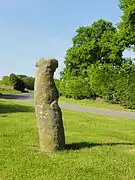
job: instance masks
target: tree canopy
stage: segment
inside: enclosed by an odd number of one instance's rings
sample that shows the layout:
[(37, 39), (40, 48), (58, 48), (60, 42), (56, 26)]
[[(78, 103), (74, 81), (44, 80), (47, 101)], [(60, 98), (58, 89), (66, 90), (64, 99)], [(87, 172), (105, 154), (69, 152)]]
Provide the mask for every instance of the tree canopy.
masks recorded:
[(65, 68), (61, 74), (61, 78), (59, 83), (57, 83), (61, 94), (67, 97), (72, 98), (79, 99), (100, 97), (105, 99), (106, 101), (110, 101), (113, 103), (118, 103), (127, 107), (131, 108), (135, 108), (135, 65), (132, 58), (124, 58), (123, 53), (126, 48), (135, 48), (135, 0), (120, 0), (119, 5), (123, 13), (121, 20), (116, 27), (110, 22), (103, 19), (97, 21), (88, 26), (84, 27), (85, 26), (80, 27), (76, 30), (76, 34), (71, 41), (73, 42), (72, 47), (68, 49), (65, 58)]
[(122, 20), (119, 24), (118, 26), (120, 30), (119, 33), (120, 33), (121, 41), (123, 41), (126, 48), (127, 47), (131, 47), (131, 46), (135, 47), (135, 0), (120, 0), (120, 2), (119, 6), (123, 12), (123, 14), (121, 18), (122, 18)]
[(93, 23), (92, 25), (84, 27), (79, 27), (76, 31), (76, 36), (72, 38), (73, 44), (73, 45), (69, 50), (68, 48), (67, 53), (65, 59), (65, 63), (66, 67), (64, 70), (65, 75), (66, 74), (70, 74), (70, 76), (75, 76), (82, 75), (86, 76), (86, 71), (89, 65), (94, 64), (98, 61), (103, 64), (106, 63), (112, 64), (115, 66), (121, 65), (122, 61), (123, 61), (122, 57), (123, 47), (119, 45), (119, 38), (117, 34), (117, 30), (113, 25), (111, 22), (106, 21), (102, 19), (98, 21)]

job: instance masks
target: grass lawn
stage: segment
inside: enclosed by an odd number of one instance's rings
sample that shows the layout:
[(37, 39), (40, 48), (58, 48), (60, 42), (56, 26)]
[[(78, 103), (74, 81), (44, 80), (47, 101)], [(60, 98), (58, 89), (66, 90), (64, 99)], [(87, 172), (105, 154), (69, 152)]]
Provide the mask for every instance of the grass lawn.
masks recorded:
[(39, 152), (38, 145), (38, 139), (35, 114), (32, 106), (24, 103), (4, 100), (0, 99), (0, 180), (72, 180), (135, 180), (135, 122), (134, 120), (109, 117), (99, 115), (63, 110), (63, 115), (66, 137), (66, 142), (73, 148), (51, 154), (44, 154)]
[(126, 109), (123, 107), (117, 104), (113, 104), (105, 102), (106, 101), (102, 99), (90, 100), (86, 99), (82, 100), (76, 100), (71, 98), (71, 99), (63, 97), (60, 97), (59, 101), (69, 103), (80, 105), (85, 106), (100, 108), (104, 108), (117, 110), (124, 111), (135, 111), (135, 110)]
[(5, 88), (1, 88), (0, 86), (0, 94), (20, 94), (21, 92), (16, 90)]

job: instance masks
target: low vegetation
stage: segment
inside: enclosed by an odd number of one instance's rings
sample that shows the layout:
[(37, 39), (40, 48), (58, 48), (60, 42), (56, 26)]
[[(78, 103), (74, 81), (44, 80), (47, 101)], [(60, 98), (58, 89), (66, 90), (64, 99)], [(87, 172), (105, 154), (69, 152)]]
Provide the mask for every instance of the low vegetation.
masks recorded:
[(3, 88), (5, 89), (1, 88), (0, 89), (0, 94), (4, 94), (2, 95), (7, 94), (20, 94), (20, 91), (15, 90), (11, 89), (7, 89)]
[(44, 179), (53, 180), (51, 179), (60, 180), (66, 179), (64, 180), (76, 179), (80, 180), (99, 179), (112, 179), (123, 180), (135, 179), (135, 157), (134, 159), (135, 153), (135, 121), (124, 118), (123, 119), (103, 116), (99, 115), (63, 110), (63, 116), (66, 135), (66, 141), (67, 145), (65, 150), (51, 154), (44, 154), (39, 151), (38, 142), (38, 137), (36, 120), (34, 110), (32, 106), (24, 103), (4, 100), (0, 99), (0, 179), (5, 180), (15, 179), (14, 180), (34, 179), (39, 180)]
[(21, 91), (14, 90), (12, 87), (12, 86), (1, 84), (0, 85), (0, 94), (19, 94), (20, 92)]

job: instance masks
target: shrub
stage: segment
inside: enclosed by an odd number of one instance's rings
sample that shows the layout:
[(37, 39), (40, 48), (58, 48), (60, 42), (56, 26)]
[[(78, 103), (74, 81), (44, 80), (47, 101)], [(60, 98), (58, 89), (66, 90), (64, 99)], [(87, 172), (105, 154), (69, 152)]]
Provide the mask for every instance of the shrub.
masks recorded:
[(102, 97), (103, 98), (107, 101), (111, 101), (109, 102), (114, 103), (120, 104), (129, 108), (135, 108), (135, 65), (126, 63), (122, 63), (124, 64), (120, 67), (113, 67), (112, 65), (108, 65), (104, 64), (104, 65), (99, 64), (92, 66), (88, 69), (89, 81), (90, 84), (93, 92), (98, 96)]
[(12, 85), (14, 85), (17, 81), (19, 78), (17, 77), (18, 76), (13, 73), (11, 73), (9, 77), (9, 79)]
[(11, 85), (10, 79), (9, 76), (3, 76), (1, 83), (1, 84), (10, 85)]
[(86, 79), (82, 79), (79, 77), (77, 78), (73, 78), (69, 80), (65, 80), (60, 82), (60, 91), (62, 94), (63, 95), (66, 97), (77, 99), (92, 98), (94, 96), (90, 87), (90, 84), (89, 84), (87, 79), (85, 78)]
[(34, 90), (34, 86), (35, 78), (26, 76), (27, 77), (23, 77), (22, 79), (24, 83), (26, 88), (29, 90)]
[(23, 92), (24, 92), (25, 86), (24, 82), (20, 79), (17, 79), (13, 86), (13, 89), (16, 90)]

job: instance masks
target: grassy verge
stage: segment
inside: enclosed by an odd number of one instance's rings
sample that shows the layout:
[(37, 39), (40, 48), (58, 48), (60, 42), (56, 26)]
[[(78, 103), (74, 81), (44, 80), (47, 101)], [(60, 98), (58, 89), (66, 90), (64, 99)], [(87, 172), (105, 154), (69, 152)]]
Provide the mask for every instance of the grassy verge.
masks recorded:
[(135, 132), (135, 122), (134, 120), (109, 117), (99, 115), (63, 110), (63, 116), (66, 135), (66, 142), (72, 146), (72, 150), (67, 150), (50, 154), (43, 154), (39, 152), (37, 131), (35, 114), (33, 107), (24, 103), (4, 100), (0, 100), (0, 179), (3, 180), (25, 180), (29, 179), (40, 180), (44, 179), (51, 180), (90, 180), (107, 179), (128, 180), (135, 179)]
[(64, 97), (60, 97), (59, 101), (68, 103), (80, 105), (85, 106), (100, 108), (104, 108), (116, 110), (125, 111), (135, 111), (135, 110), (126, 109), (123, 107), (117, 104), (113, 104), (107, 103), (102, 99), (90, 100), (85, 99), (83, 100), (76, 100), (71, 98), (71, 99), (66, 98)]
[(0, 94), (20, 94), (21, 92), (16, 90), (10, 89), (0, 88)]
[(13, 86), (5, 85), (0, 83), (0, 94), (19, 94), (21, 92), (19, 91), (13, 90), (12, 87)]

